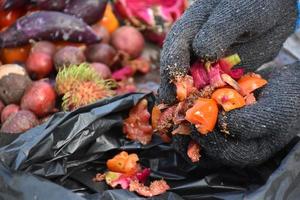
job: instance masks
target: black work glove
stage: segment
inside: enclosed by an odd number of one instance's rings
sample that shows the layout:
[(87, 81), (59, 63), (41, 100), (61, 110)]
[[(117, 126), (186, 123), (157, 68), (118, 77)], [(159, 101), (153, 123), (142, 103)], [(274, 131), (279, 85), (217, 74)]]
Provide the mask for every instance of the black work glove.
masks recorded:
[[(204, 1), (198, 0), (190, 7), (172, 28), (164, 44), (161, 56), (161, 83), (159, 91), (160, 102), (173, 103), (176, 95), (175, 88), (170, 82), (176, 76), (183, 76), (188, 72), (192, 56), (213, 61), (221, 57), (235, 53), (239, 54), (246, 71), (254, 71), (264, 63), (272, 60), (278, 53), (283, 43), (294, 30), (296, 19), (296, 0), (267, 0), (263, 1), (257, 0), (218, 0)], [(269, 83), (261, 92), (255, 105), (232, 111), (227, 113), (226, 117), (220, 116), (219, 123), (214, 132), (204, 136), (195, 131), (191, 137), (199, 142), (203, 150), (203, 154), (227, 165), (236, 165), (240, 166), (261, 164), (286, 145), (297, 133), (297, 129), (300, 123), (299, 119), (300, 103), (300, 62), (293, 65), (274, 69), (268, 79)], [(226, 136), (220, 132), (220, 124), (226, 121), (230, 135)]]
[(188, 74), (191, 58), (194, 54), (196, 57), (213, 61), (221, 57), (235, 53), (239, 54), (241, 58), (243, 66), (250, 71), (254, 71), (264, 63), (272, 60), (278, 53), (283, 43), (295, 28), (297, 11), (296, 6), (296, 0), (229, 0), (199, 0), (194, 2), (190, 7), (174, 25), (170, 31), (164, 43), (161, 55), (161, 69), (160, 67), (161, 82), (159, 93), (160, 100), (166, 103), (174, 103), (176, 94), (174, 85), (169, 82), (176, 76)]

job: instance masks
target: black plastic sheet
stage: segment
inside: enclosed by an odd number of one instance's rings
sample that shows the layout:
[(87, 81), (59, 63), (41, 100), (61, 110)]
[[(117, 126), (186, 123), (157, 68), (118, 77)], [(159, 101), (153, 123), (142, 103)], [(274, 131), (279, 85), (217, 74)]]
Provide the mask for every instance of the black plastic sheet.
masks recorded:
[(204, 157), (197, 166), (187, 161), (168, 144), (163, 143), (159, 138), (154, 136), (153, 140), (149, 145), (145, 145), (127, 140), (122, 132), (122, 121), (127, 115), (130, 108), (143, 98), (148, 98), (149, 108), (153, 106), (155, 100), (152, 94), (135, 93), (101, 101), (89, 106), (81, 108), (72, 112), (55, 114), (47, 123), (32, 129), (18, 137), (1, 133), (0, 140), (0, 145), (5, 145), (0, 150), (0, 199), (38, 199), (91, 200), (95, 199), (106, 200), (145, 199), (125, 190), (112, 190), (105, 183), (92, 181), (96, 173), (105, 171), (105, 161), (113, 156), (121, 150), (138, 153), (142, 165), (151, 168), (151, 179), (157, 179), (164, 178), (172, 188), (168, 193), (148, 199), (159, 200), (206, 199), (293, 199), (300, 195), (300, 145), (297, 138), (285, 149), (267, 162), (259, 166), (250, 168), (235, 168), (223, 166)]

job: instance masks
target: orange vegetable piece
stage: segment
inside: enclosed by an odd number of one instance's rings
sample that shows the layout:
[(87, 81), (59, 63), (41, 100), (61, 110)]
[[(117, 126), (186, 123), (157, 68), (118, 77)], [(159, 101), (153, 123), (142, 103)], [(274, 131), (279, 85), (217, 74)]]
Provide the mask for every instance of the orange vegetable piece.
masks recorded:
[(218, 113), (218, 107), (216, 101), (212, 99), (200, 98), (198, 98), (195, 102), (194, 106), (188, 110), (187, 109), (186, 116), (186, 120), (193, 124), (194, 124), (198, 131), (202, 134), (206, 134), (212, 131), (213, 131), (214, 128), (217, 121)]
[(99, 23), (107, 29), (109, 33), (113, 33), (120, 25), (119, 26), (119, 22), (118, 20), (113, 12), (112, 6), (109, 4), (107, 4), (106, 9), (104, 13), (104, 15), (100, 22)]
[(123, 173), (128, 174), (133, 174), (138, 171), (139, 166), (137, 162), (139, 159), (137, 155), (138, 154), (128, 154), (127, 152), (123, 151), (122, 152), (118, 154), (111, 159), (108, 160), (106, 164), (107, 164), (108, 169), (113, 172)]
[(1, 60), (6, 64), (18, 62), (26, 62), (27, 59), (30, 51), (30, 45), (24, 45), (26, 46), (22, 46), (13, 48), (3, 48), (1, 51)]
[(238, 83), (241, 89), (243, 95), (245, 96), (249, 94), (255, 90), (262, 87), (267, 84), (267, 81), (260, 76), (260, 75), (252, 73), (245, 75), (238, 80)]
[(245, 106), (246, 104), (245, 100), (242, 95), (237, 92), (237, 91), (231, 88), (219, 88), (221, 89), (217, 89), (212, 95), (212, 99), (213, 99), (220, 105), (221, 105), (226, 112), (230, 111), (234, 109), (240, 108)]

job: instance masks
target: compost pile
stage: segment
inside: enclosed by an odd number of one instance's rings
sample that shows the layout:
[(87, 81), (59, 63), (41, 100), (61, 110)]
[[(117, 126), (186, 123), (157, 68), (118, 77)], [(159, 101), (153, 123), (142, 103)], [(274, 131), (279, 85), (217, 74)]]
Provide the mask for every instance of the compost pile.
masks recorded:
[[(167, 33), (171, 26), (182, 14), (188, 5), (186, 0), (172, 0), (168, 1), (152, 0), (137, 1), (127, 0), (115, 0), (111, 2), (104, 0), (0, 0), (0, 111), (1, 115), (0, 152), (0, 198), (5, 198), (42, 199), (46, 196), (50, 199), (106, 200), (139, 199), (166, 199), (171, 200), (217, 198), (238, 199), (245, 196), (256, 199), (264, 199), (266, 194), (272, 194), (276, 198), (276, 191), (293, 190), (296, 184), (292, 181), (300, 175), (298, 154), (300, 150), (299, 145), (290, 151), (299, 139), (295, 139), (288, 147), (266, 163), (256, 168), (233, 168), (223, 165), (201, 155), (201, 146), (192, 140), (187, 145), (187, 159), (175, 150), (171, 143), (174, 136), (179, 135), (189, 136), (193, 130), (202, 135), (210, 134), (215, 128), (218, 117), (236, 109), (256, 103), (256, 91), (268, 83), (264, 78), (254, 73), (247, 73), (235, 66), (242, 63), (237, 53), (213, 62), (198, 60), (191, 65), (189, 73), (184, 76), (174, 75), (173, 83), (176, 87), (177, 100), (173, 105), (157, 104), (154, 91), (145, 93), (137, 84), (137, 79), (147, 77), (157, 67), (156, 62), (145, 55), (146, 44), (152, 43), (160, 48)], [(287, 180), (280, 190), (272, 179)], [(222, 134), (230, 134), (226, 124), (221, 125)], [(289, 151), (291, 152), (281, 164), (282, 160)], [(291, 179), (284, 174), (294, 174)], [(254, 191), (264, 184), (264, 188)]]

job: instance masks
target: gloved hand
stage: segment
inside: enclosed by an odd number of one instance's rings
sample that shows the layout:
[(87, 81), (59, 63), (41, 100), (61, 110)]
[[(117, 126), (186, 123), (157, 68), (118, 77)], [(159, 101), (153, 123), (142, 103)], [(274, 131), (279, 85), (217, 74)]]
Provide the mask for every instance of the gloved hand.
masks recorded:
[[(174, 85), (169, 82), (176, 76), (182, 76), (187, 73), (193, 56), (213, 61), (221, 57), (235, 53), (239, 54), (246, 71), (254, 71), (264, 63), (272, 60), (278, 53), (283, 43), (294, 30), (296, 22), (296, 0), (283, 1), (279, 0), (214, 0), (206, 1), (198, 0), (188, 9), (176, 24), (172, 28), (164, 44), (161, 56), (161, 83), (159, 91), (160, 102), (169, 103), (174, 103), (176, 94)], [(219, 116), (219, 123), (214, 132), (204, 136), (194, 131), (191, 137), (200, 143), (203, 154), (224, 164), (241, 166), (261, 164), (281, 149), (297, 134), (296, 130), (300, 128), (300, 62), (292, 65), (274, 69), (268, 78), (269, 83), (261, 92), (255, 105), (250, 106), (229, 112), (224, 116)], [(220, 127), (223, 122), (227, 123), (230, 134), (226, 136), (220, 132)]]
[(296, 8), (296, 0), (263, 0), (196, 0), (190, 7), (174, 25), (165, 40), (161, 54), (161, 66), (160, 70), (161, 82), (159, 93), (160, 100), (166, 103), (173, 103), (175, 100), (175, 86), (169, 82), (176, 76), (184, 75), (188, 72), (191, 59), (194, 56), (212, 61), (224, 56), (236, 53), (240, 55), (242, 61), (243, 67), (250, 71), (254, 71), (264, 63), (272, 60), (278, 53), (283, 43), (294, 30), (296, 22), (297, 9)]

